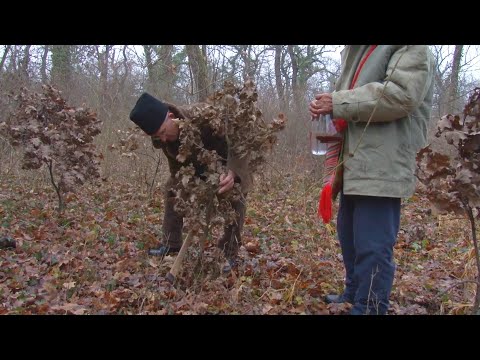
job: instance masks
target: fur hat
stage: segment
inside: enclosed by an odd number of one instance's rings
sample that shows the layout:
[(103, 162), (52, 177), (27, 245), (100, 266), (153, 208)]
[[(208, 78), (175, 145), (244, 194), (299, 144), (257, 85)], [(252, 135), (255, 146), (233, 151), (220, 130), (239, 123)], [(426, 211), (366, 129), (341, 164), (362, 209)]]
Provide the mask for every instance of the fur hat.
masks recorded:
[(169, 110), (168, 106), (159, 100), (147, 93), (143, 93), (139, 98), (130, 113), (130, 119), (142, 129), (143, 131), (149, 135), (156, 133), (163, 123)]

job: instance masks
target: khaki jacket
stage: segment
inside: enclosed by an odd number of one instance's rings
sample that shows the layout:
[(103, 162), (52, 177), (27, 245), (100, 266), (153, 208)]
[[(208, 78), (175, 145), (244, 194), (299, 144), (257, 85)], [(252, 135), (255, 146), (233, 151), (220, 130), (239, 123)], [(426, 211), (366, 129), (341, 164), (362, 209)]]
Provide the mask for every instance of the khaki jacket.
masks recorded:
[[(392, 197), (410, 197), (415, 189), (415, 157), (418, 150), (425, 145), (428, 125), (431, 114), (434, 73), (434, 59), (427, 45), (378, 45), (363, 66), (353, 90), (348, 89), (361, 60), (369, 49), (370, 45), (350, 45), (342, 51), (342, 72), (336, 83), (336, 90), (332, 94), (334, 118), (343, 118), (349, 123), (345, 135), (343, 154), (344, 159), (343, 190), (344, 194)], [(366, 125), (371, 116), (371, 121), (367, 128)]]

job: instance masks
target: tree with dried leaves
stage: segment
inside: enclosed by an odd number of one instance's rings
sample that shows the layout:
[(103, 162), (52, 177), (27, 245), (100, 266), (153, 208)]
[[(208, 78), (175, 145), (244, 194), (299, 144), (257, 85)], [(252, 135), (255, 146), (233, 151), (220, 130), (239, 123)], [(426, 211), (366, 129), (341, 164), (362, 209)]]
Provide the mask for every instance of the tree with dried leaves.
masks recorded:
[(87, 108), (81, 108), (69, 107), (61, 96), (61, 92), (49, 85), (43, 85), (44, 94), (32, 92), (25, 88), (21, 88), (21, 93), (12, 97), (17, 103), (16, 109), (11, 113), (6, 121), (0, 124), (0, 132), (8, 138), (12, 146), (21, 146), (24, 150), (22, 169), (40, 169), (44, 164), (48, 168), (51, 182), (58, 196), (59, 212), (65, 208), (64, 196), (66, 192), (74, 192), (76, 187), (99, 177), (99, 160), (102, 156), (97, 153), (93, 140), (100, 132), (100, 122), (97, 118), (95, 113)]
[(456, 149), (454, 157), (435, 152), (428, 146), (422, 149), (417, 156), (417, 176), (422, 183), (426, 185), (426, 194), (436, 209), (444, 213), (451, 212), (467, 216), (471, 224), (472, 238), (475, 253), (477, 269), (477, 279), (472, 281), (477, 284), (475, 299), (472, 310), (472, 314), (478, 314), (480, 303), (480, 260), (475, 225), (475, 219), (479, 217), (480, 207), (480, 88), (476, 88), (465, 107), (462, 122), (460, 116), (448, 114), (442, 117), (437, 124), (438, 131), (434, 136), (439, 137), (443, 135), (448, 145)]

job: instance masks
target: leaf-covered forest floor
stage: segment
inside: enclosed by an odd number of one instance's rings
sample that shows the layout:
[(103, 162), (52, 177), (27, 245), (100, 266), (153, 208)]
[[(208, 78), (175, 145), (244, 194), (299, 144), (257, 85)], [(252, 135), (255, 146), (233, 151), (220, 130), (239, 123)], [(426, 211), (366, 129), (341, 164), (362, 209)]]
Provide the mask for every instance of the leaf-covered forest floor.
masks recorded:
[[(285, 175), (260, 182), (248, 196), (247, 212), (240, 255), (242, 260), (238, 270), (223, 276), (220, 270), (225, 260), (214, 245), (221, 232), (214, 231), (201, 258), (197, 242), (189, 250), (185, 266), (174, 286), (164, 279), (175, 259), (171, 255), (161, 259), (147, 255), (148, 248), (157, 246), (161, 233), (161, 222), (163, 214), (162, 189), (158, 187), (152, 199), (132, 185), (106, 181), (100, 186), (84, 186), (78, 193), (67, 197), (66, 210), (61, 216), (57, 212), (56, 194), (48, 184), (32, 186), (12, 178), (0, 181), (0, 236), (11, 236), (16, 242), (16, 248), (0, 249), (0, 314), (340, 314), (348, 313), (348, 304), (326, 304), (322, 297), (342, 290), (344, 273), (339, 245), (335, 237), (315, 217), (319, 190), (306, 179)], [(402, 204), (402, 221), (395, 252), (397, 267), (391, 299), (390, 314), (468, 314), (474, 298), (474, 285), (462, 281), (474, 278), (476, 272), (469, 224), (465, 218), (432, 215), (427, 199), (419, 193)]]

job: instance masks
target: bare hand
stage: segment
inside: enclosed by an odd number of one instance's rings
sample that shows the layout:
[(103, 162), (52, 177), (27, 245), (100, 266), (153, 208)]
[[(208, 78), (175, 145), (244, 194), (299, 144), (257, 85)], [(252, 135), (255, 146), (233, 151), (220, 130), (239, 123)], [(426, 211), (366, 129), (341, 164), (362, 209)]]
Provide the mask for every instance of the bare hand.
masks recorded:
[(233, 188), (234, 184), (235, 173), (232, 170), (228, 170), (228, 171), (227, 175), (224, 174), (220, 175), (220, 180), (219, 184), (220, 190), (219, 188), (218, 194), (222, 194), (222, 193), (230, 191)]
[(332, 97), (331, 93), (323, 93), (315, 95), (315, 100), (313, 100), (309, 105), (309, 110), (312, 116), (316, 117), (322, 114), (328, 114), (333, 112), (333, 106)]

